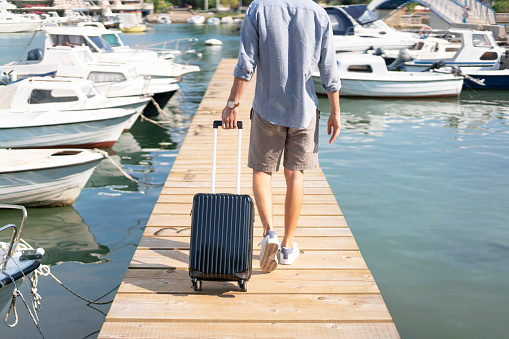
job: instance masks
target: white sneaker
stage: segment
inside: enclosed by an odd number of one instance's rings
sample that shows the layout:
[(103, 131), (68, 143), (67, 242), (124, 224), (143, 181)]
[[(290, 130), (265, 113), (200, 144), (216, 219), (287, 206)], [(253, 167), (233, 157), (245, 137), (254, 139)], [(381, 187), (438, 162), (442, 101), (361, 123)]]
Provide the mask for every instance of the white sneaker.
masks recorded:
[(279, 263), (284, 265), (288, 265), (293, 264), (296, 259), (299, 255), (300, 250), (299, 252), (298, 244), (294, 242), (293, 247), (294, 248), (289, 248), (281, 246), (280, 254), (279, 259)]
[(267, 231), (267, 233), (261, 242), (260, 255), (260, 266), (261, 270), (266, 272), (270, 272), (274, 271), (277, 267), (277, 263), (276, 256), (279, 248), (279, 244), (277, 235), (275, 231)]

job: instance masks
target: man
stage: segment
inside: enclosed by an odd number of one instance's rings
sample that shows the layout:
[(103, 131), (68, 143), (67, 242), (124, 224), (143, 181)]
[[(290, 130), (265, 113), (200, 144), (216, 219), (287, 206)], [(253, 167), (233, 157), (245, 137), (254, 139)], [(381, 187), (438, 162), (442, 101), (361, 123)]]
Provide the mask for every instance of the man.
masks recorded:
[[(329, 18), (325, 10), (310, 0), (254, 0), (247, 10), (241, 32), (241, 40), (238, 61), (234, 71), (234, 80), (227, 104), (222, 113), (222, 128), (227, 129), (235, 128), (240, 100), (257, 66), (258, 67), (255, 95), (251, 112), (251, 135), (247, 167), (253, 168), (253, 188), (255, 200), (264, 229), (264, 237), (261, 243), (260, 256), (260, 266), (263, 271), (272, 272), (279, 264), (292, 264), (299, 254), (298, 244), (293, 241), (303, 199), (303, 172), (318, 167), (318, 101), (310, 74), (319, 66), (322, 84), (327, 93), (331, 107), (331, 112), (328, 122), (328, 132), (331, 144), (337, 137), (341, 129), (339, 98), (340, 81), (337, 68)], [(287, 188), (285, 204), (285, 233), (280, 245), (272, 219), (272, 173), (277, 172), (283, 151), (285, 156), (283, 164)]]

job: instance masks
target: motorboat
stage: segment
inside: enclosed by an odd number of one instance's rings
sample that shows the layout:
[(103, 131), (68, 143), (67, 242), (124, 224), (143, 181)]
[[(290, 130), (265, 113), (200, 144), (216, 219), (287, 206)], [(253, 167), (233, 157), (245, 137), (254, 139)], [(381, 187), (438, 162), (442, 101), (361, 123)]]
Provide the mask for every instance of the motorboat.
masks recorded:
[(208, 18), (206, 22), (208, 23), (206, 24), (213, 25), (218, 25), (222, 22), (221, 21), (219, 18), (215, 17), (210, 17), (212, 18)]
[(69, 20), (67, 17), (61, 17), (57, 12), (53, 11), (49, 11), (46, 13), (44, 13), (40, 15), (41, 19), (43, 20), (43, 24), (42, 24), (44, 27), (49, 26), (56, 26), (60, 25), (67, 24)]
[(196, 15), (187, 19), (187, 23), (190, 24), (203, 24), (205, 21), (205, 17), (200, 15)]
[(119, 138), (127, 121), (137, 113), (134, 109), (101, 109), (74, 111), (66, 111), (60, 110), (36, 112), (13, 112), (9, 107), (9, 103), (0, 102), (0, 148), (63, 148), (67, 147), (86, 148), (111, 148)]
[(157, 19), (157, 23), (162, 24), (171, 24), (172, 22), (169, 16), (165, 14), (160, 14), (158, 18)]
[(95, 169), (105, 156), (93, 150), (81, 149), (28, 149), (24, 150), (0, 149), (0, 157), (2, 161), (0, 165), (0, 203), (20, 204), (29, 207), (51, 207), (72, 205), (76, 200)]
[(117, 14), (120, 20), (119, 28), (122, 32), (129, 33), (142, 33), (148, 30), (148, 26), (144, 24), (141, 16), (141, 12), (136, 11), (134, 12), (126, 12)]
[(443, 71), (449, 71), (454, 67), (466, 75), (464, 83), (464, 87), (477, 89), (509, 89), (509, 54), (505, 48), (498, 46), (491, 31), (480, 31), (454, 28), (448, 30), (447, 34), (441, 38), (460, 45), (454, 53), (447, 55), (432, 51), (415, 57), (403, 64), (406, 71), (417, 71), (422, 70), (439, 65)]
[[(433, 50), (425, 49), (422, 53), (412, 54), (413, 60), (405, 62), (404, 65), (406, 71), (421, 71), (430, 67), (436, 62), (441, 61), (445, 64), (445, 67), (459, 67), (467, 74), (467, 70), (477, 70), (488, 67), (497, 67), (501, 57), (505, 52), (505, 48), (499, 47), (494, 38), (492, 32), (457, 28), (452, 28), (438, 38), (449, 41), (450, 45), (446, 46), (445, 50), (437, 49)], [(422, 41), (424, 47), (429, 38)], [(433, 39), (429, 41), (433, 45)]]
[(6, 33), (27, 32), (36, 30), (43, 23), (42, 19), (38, 18), (29, 18), (19, 14), (15, 14), (10, 12), (4, 8), (0, 8), (0, 33)]
[[(89, 47), (76, 44), (76, 45), (59, 46), (31, 49), (19, 60), (0, 66), (0, 71), (8, 74), (12, 82), (32, 76), (50, 75), (69, 78), (79, 78), (93, 81), (97, 89), (108, 98), (140, 96), (151, 95), (160, 108), (162, 109), (179, 88), (176, 80), (163, 79), (153, 79), (149, 76), (141, 77), (132, 65), (124, 64), (100, 62), (96, 60)], [(145, 116), (153, 116), (158, 114), (158, 108), (150, 101), (144, 109)]]
[[(341, 96), (370, 97), (405, 98), (415, 98), (459, 96), (463, 82), (463, 77), (436, 72), (409, 72), (389, 71), (383, 57), (367, 54), (361, 54), (359, 55), (345, 55), (338, 58), (338, 68), (341, 81), (341, 88), (339, 92)], [(319, 71), (312, 74), (315, 89), (318, 94), (326, 94), (322, 86)]]
[(388, 25), (375, 14), (365, 5), (351, 5), (349, 6), (344, 6), (326, 7), (325, 10), (329, 16), (334, 37), (334, 42), (336, 53), (355, 52), (363, 52), (369, 49), (375, 49), (380, 47), (399, 50), (405, 48), (409, 48), (419, 41), (419, 34), (399, 31)]
[(27, 212), (24, 206), (12, 205), (0, 205), (0, 210), (21, 210), (23, 214), (19, 228), (14, 224), (10, 223), (0, 228), (0, 233), (2, 236), (12, 230), (12, 235), (9, 242), (0, 241), (0, 308), (2, 315), (13, 297), (13, 292), (15, 288), (19, 290), (18, 287), (22, 281), (31, 276), (40, 265), (40, 260), (44, 255), (44, 249), (40, 248), (34, 250), (30, 248), (22, 242), (22, 237), (23, 231), (27, 218)]
[(234, 24), (234, 19), (230, 16), (226, 16), (222, 18), (221, 19), (221, 24)]
[(101, 23), (82, 23), (74, 27), (50, 27), (43, 29), (45, 36), (44, 49), (50, 46), (61, 45), (85, 45), (89, 47), (98, 62), (111, 63), (126, 63), (134, 66), (138, 74), (156, 79), (157, 78), (171, 78), (172, 81), (179, 81), (181, 76), (192, 72), (196, 72), (200, 70), (199, 66), (176, 63), (173, 59), (169, 60), (155, 51), (139, 48), (130, 48), (123, 43), (120, 31), (107, 29)]
[(151, 99), (147, 96), (118, 97), (108, 98), (97, 90), (93, 82), (89, 80), (79, 79), (52, 77), (31, 77), (10, 84), (5, 86), (0, 86), (0, 102), (10, 103), (6, 105), (13, 112), (36, 112), (56, 110), (77, 111), (110, 108), (133, 108), (137, 113), (124, 125), (124, 130), (130, 129)]

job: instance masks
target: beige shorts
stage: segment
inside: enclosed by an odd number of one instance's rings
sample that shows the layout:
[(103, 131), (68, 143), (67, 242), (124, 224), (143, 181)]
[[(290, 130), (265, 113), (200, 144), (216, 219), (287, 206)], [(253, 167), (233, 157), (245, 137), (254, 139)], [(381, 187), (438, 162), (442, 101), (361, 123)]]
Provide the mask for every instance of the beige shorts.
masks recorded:
[(248, 167), (258, 171), (273, 173), (278, 171), (283, 153), (284, 153), (283, 167), (292, 170), (305, 170), (316, 169), (318, 165), (319, 110), (316, 114), (307, 128), (303, 129), (298, 129), (280, 126), (272, 124), (261, 117), (253, 110), (251, 110), (251, 130), (248, 161)]

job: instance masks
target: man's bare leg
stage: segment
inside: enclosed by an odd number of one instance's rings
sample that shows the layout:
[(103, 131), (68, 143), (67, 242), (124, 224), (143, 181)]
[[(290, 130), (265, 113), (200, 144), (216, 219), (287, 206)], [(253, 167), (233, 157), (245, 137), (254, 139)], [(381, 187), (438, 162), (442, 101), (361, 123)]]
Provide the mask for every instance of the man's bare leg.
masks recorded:
[(285, 168), (284, 171), (286, 181), (287, 189), (285, 201), (285, 234), (282, 241), (282, 247), (293, 248), (294, 236), (301, 210), (303, 198), (303, 171), (297, 170), (298, 171), (290, 170)]
[(253, 170), (253, 190), (255, 199), (259, 214), (264, 230), (263, 234), (265, 235), (269, 230), (273, 230), (273, 208), (272, 185), (272, 173), (262, 172)]
[(253, 189), (256, 202), (261, 221), (264, 228), (264, 238), (262, 239), (260, 251), (260, 267), (262, 271), (271, 272), (277, 268), (277, 262), (276, 255), (279, 248), (279, 244), (276, 232), (273, 231), (272, 180), (272, 173), (269, 173), (253, 170)]

